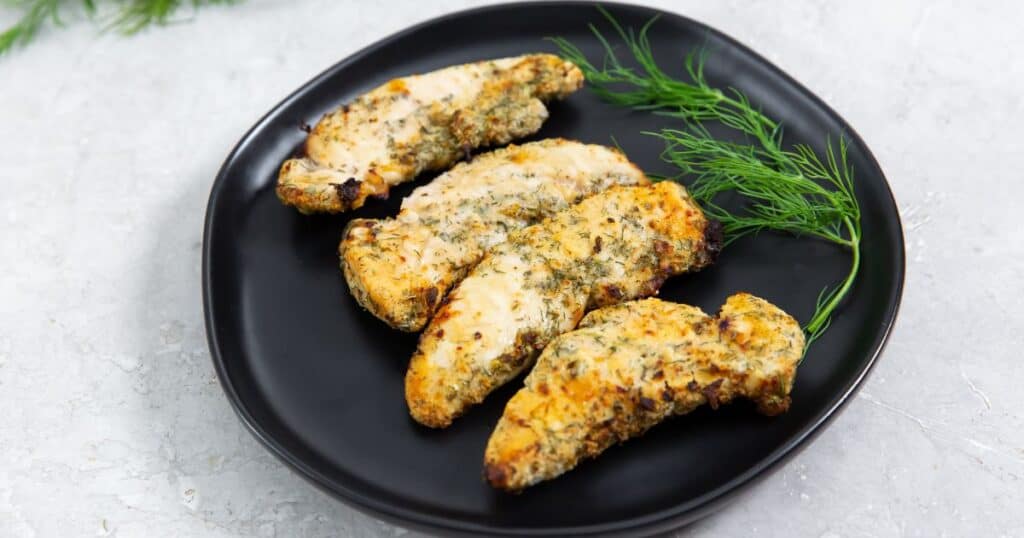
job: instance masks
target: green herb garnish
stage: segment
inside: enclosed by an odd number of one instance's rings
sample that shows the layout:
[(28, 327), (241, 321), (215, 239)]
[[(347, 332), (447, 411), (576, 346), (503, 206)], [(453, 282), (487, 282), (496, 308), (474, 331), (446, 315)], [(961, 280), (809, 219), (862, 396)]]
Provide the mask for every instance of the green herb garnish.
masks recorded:
[[(97, 19), (97, 8), (95, 0), (0, 0), (0, 5), (21, 10), (23, 14), (20, 20), (0, 34), (0, 55), (18, 45), (25, 45), (33, 40), (47, 21), (56, 26), (64, 26), (60, 15), (76, 5), (80, 6), (79, 13)], [(152, 25), (164, 25), (173, 22), (172, 16), (187, 2), (195, 9), (210, 4), (227, 4), (234, 3), (238, 0), (133, 0), (112, 3), (117, 6), (108, 13), (103, 13), (98, 17), (104, 24), (105, 29), (113, 29), (125, 35), (132, 35)]]
[[(815, 237), (849, 248), (853, 254), (850, 271), (841, 283), (820, 293), (813, 315), (805, 325), (808, 346), (828, 328), (833, 313), (850, 290), (860, 265), (861, 216), (853, 185), (853, 171), (847, 161), (847, 142), (840, 136), (837, 149), (827, 140), (823, 160), (808, 145), (798, 144), (787, 150), (782, 145), (782, 127), (751, 104), (741, 91), (731, 88), (724, 90), (711, 86), (704, 75), (705, 50), (687, 53), (684, 64), (689, 81), (675, 78), (662, 71), (654, 59), (647, 33), (656, 19), (649, 21), (636, 33), (621, 26), (605, 9), (597, 7), (613, 27), (639, 68), (628, 67), (619, 60), (614, 47), (594, 25), (589, 26), (606, 51), (600, 68), (589, 61), (579, 48), (563, 38), (552, 38), (564, 58), (580, 66), (592, 91), (609, 103), (638, 110), (652, 111), (684, 120), (683, 128), (644, 133), (663, 139), (667, 147), (661, 157), (691, 179), (690, 192), (710, 217), (721, 221), (729, 242), (748, 234), (771, 230)], [(716, 139), (704, 125), (713, 121), (743, 134), (744, 143)], [(728, 210), (717, 202), (725, 194), (738, 195), (745, 202), (740, 210)]]

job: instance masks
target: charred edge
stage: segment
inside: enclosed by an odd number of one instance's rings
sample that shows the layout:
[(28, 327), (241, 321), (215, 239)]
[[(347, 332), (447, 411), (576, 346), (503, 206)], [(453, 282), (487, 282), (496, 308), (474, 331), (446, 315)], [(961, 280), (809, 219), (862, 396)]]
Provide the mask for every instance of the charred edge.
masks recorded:
[(624, 296), (623, 291), (618, 287), (614, 285), (610, 284), (605, 286), (605, 291), (608, 296), (609, 297), (616, 301), (621, 300)]
[(790, 405), (791, 400), (789, 395), (781, 396), (776, 396), (774, 395), (757, 400), (757, 411), (766, 416), (775, 416), (787, 411)]
[(438, 312), (434, 316), (431, 321), (431, 326), (436, 325), (441, 323), (451, 318), (452, 316), (452, 311), (446, 306), (449, 304), (450, 294), (443, 299)]
[(532, 330), (523, 334), (521, 338), (523, 344), (527, 350), (538, 351), (542, 350), (545, 346), (545, 343), (540, 341), (540, 335)]
[(641, 396), (638, 401), (640, 407), (644, 410), (649, 412), (656, 410), (656, 404), (655, 400), (644, 396)]
[(721, 222), (710, 218), (705, 226), (703, 237), (704, 249), (707, 259), (708, 264), (715, 263), (724, 245), (724, 237), (723, 228)]
[(360, 192), (360, 187), (361, 183), (353, 177), (340, 184), (333, 184), (339, 198), (343, 207), (347, 208), (351, 206), (353, 202), (357, 199)]
[(646, 281), (643, 286), (643, 295), (653, 295), (657, 293), (669, 276), (667, 272), (658, 271), (659, 272)]
[(719, 379), (702, 388), (701, 392), (707, 399), (709, 405), (713, 410), (717, 410), (719, 406), (719, 390), (724, 380), (723, 379)]
[(758, 412), (767, 416), (774, 416), (782, 413), (788, 410), (791, 400), (783, 380), (778, 377), (773, 377), (771, 380), (763, 384), (760, 388), (760, 397), (756, 399)]
[(484, 468), (484, 478), (493, 487), (506, 490), (510, 489), (509, 486), (509, 481), (512, 470), (508, 464), (501, 463), (497, 464), (486, 461)]
[(656, 240), (654, 243), (654, 249), (656, 254), (660, 257), (664, 257), (673, 250), (671, 244), (666, 241), (660, 240)]
[(312, 132), (312, 127), (307, 123), (303, 121), (299, 123), (299, 129), (304, 132), (308, 134)]
[(503, 354), (496, 359), (510, 369), (518, 368), (524, 364), (525, 364), (530, 352), (527, 350), (523, 350), (520, 352), (511, 352)]
[(365, 229), (366, 239), (362, 242), (371, 242), (376, 239), (378, 231), (376, 222), (368, 219), (353, 219), (346, 224), (342, 234), (343, 240), (339, 246), (339, 253), (347, 241), (357, 241), (352, 234), (359, 229)]
[(534, 331), (528, 331), (517, 334), (515, 348), (503, 354), (496, 359), (511, 370), (519, 368), (533, 360), (545, 346), (546, 342), (542, 339), (540, 334)]
[(435, 305), (439, 295), (438, 289), (434, 287), (430, 287), (425, 289), (424, 293), (424, 297), (426, 304), (428, 308), (433, 308)]

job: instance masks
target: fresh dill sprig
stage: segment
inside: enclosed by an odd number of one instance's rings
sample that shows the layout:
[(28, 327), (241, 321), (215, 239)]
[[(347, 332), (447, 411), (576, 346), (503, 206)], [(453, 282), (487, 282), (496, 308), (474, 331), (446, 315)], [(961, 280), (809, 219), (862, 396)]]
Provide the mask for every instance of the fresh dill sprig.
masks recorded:
[[(148, 27), (155, 25), (163, 26), (174, 22), (173, 16), (186, 2), (182, 0), (133, 0), (122, 4), (112, 18), (108, 26), (125, 35), (132, 35)], [(192, 0), (188, 2), (195, 10), (207, 5), (220, 4), (235, 4), (241, 0)]]
[(562, 37), (548, 38), (559, 48), (563, 58), (576, 64), (583, 72), (591, 90), (602, 99), (612, 104), (638, 110), (646, 110), (683, 119), (692, 124), (715, 121), (740, 131), (754, 138), (766, 148), (776, 148), (781, 137), (780, 126), (751, 105), (745, 95), (733, 88), (723, 90), (710, 86), (704, 74), (704, 66), (707, 56), (704, 48), (688, 52), (684, 59), (684, 67), (690, 81), (676, 79), (664, 72), (654, 59), (648, 33), (658, 17), (651, 18), (638, 32), (624, 28), (604, 7), (596, 6), (618, 35), (640, 68), (639, 72), (621, 62), (615, 52), (615, 48), (594, 24), (588, 26), (605, 50), (601, 68), (596, 67), (578, 47)]
[[(706, 50), (692, 51), (685, 56), (684, 67), (689, 80), (674, 78), (661, 69), (654, 58), (648, 33), (656, 18), (649, 21), (637, 32), (622, 27), (610, 13), (598, 6), (639, 68), (630, 67), (619, 60), (615, 48), (594, 24), (589, 27), (606, 52), (599, 68), (577, 46), (562, 38), (551, 38), (564, 57), (581, 68), (592, 91), (604, 100), (615, 105), (676, 117), (684, 120), (684, 127), (645, 133), (660, 138), (666, 145), (661, 158), (676, 167), (682, 176), (691, 177), (690, 191), (709, 216), (722, 222), (728, 241), (765, 230), (771, 230), (819, 238), (852, 250), (851, 270), (840, 284), (819, 294), (812, 317), (804, 326), (808, 346), (828, 328), (833, 313), (851, 289), (859, 269), (861, 229), (859, 206), (854, 192), (853, 171), (847, 160), (847, 141), (840, 136), (837, 150), (828, 140), (823, 160), (808, 145), (798, 144), (787, 150), (782, 145), (782, 126), (753, 106), (741, 91), (733, 88), (721, 89), (710, 85), (704, 74)], [(705, 126), (712, 121), (742, 133), (744, 142), (732, 142), (714, 138)], [(744, 203), (740, 210), (728, 210), (717, 201), (726, 194), (739, 196)]]
[[(56, 26), (63, 26), (60, 16), (62, 12), (73, 9), (76, 4), (81, 7), (80, 12), (91, 18), (95, 18), (98, 11), (94, 0), (3, 0), (0, 4), (15, 9), (19, 9), (23, 14), (20, 20), (0, 34), (0, 54), (10, 51), (16, 46), (24, 46), (37, 37), (40, 30), (49, 21)], [(173, 22), (172, 16), (186, 3), (197, 9), (208, 4), (228, 4), (235, 3), (239, 0), (128, 0), (109, 3), (115, 6), (98, 18), (104, 23), (104, 29), (112, 29), (124, 35), (131, 35), (153, 25), (165, 25)]]
[(0, 54), (18, 45), (23, 45), (35, 38), (39, 30), (47, 20), (56, 25), (61, 25), (58, 13), (58, 7), (62, 0), (36, 0), (32, 1), (4, 2), (13, 7), (19, 7), (24, 10), (24, 14), (18, 22), (0, 34)]
[[(813, 315), (805, 325), (809, 345), (827, 329), (833, 312), (851, 288), (860, 265), (861, 213), (854, 191), (852, 169), (847, 162), (847, 142), (841, 137), (837, 149), (827, 143), (824, 162), (809, 146), (798, 144), (791, 150), (770, 151), (760, 147), (714, 139), (699, 125), (686, 130), (664, 129), (652, 134), (667, 142), (662, 158), (693, 178), (690, 187), (691, 195), (700, 202), (708, 216), (721, 221), (728, 243), (745, 235), (767, 230), (781, 231), (800, 236), (812, 236), (850, 249), (852, 254), (851, 268), (845, 279), (837, 287), (820, 295)], [(739, 194), (746, 203), (740, 212), (731, 211), (716, 203), (720, 196), (729, 193)], [(785, 165), (776, 165), (776, 159)]]

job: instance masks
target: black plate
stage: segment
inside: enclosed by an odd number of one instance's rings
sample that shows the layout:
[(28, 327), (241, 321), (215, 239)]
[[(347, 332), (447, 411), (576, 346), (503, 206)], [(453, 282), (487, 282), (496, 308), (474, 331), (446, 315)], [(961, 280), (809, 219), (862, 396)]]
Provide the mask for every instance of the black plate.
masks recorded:
[[(767, 419), (743, 403), (675, 419), (557, 479), (514, 496), (492, 491), (481, 479), (482, 452), (491, 429), (519, 381), (513, 382), (445, 431), (422, 429), (408, 417), (403, 396), (403, 375), (417, 337), (395, 332), (359, 308), (346, 289), (335, 254), (343, 224), (351, 217), (394, 215), (402, 197), (425, 178), (394, 193), (390, 200), (344, 216), (303, 216), (279, 203), (272, 192), (278, 167), (303, 141), (302, 123), (314, 123), (324, 112), (390, 78), (469, 61), (553, 49), (544, 36), (565, 35), (594, 57), (599, 51), (586, 26), (601, 19), (591, 4), (505, 4), (457, 13), (423, 23), (373, 45), (335, 65), (291, 95), (256, 124), (228, 157), (213, 186), (206, 218), (203, 269), (205, 311), (210, 348), (223, 387), (245, 424), (272, 452), (312, 482), (359, 509), (403, 525), (439, 531), (497, 534), (636, 533), (663, 530), (696, 520), (791, 456), (825, 425), (863, 379), (880, 352), (898, 309), (904, 273), (903, 237), (896, 207), (882, 171), (863, 142), (841, 118), (810, 92), (746, 47), (696, 21), (642, 7), (615, 5), (610, 8), (623, 24), (637, 27), (660, 13), (650, 38), (663, 66), (678, 66), (685, 52), (706, 42), (712, 53), (706, 69), (712, 83), (741, 89), (770, 116), (783, 121), (789, 140), (820, 141), (844, 131), (853, 141), (850, 154), (863, 213), (863, 265), (856, 286), (826, 335), (815, 344), (799, 371), (790, 412)], [(842, 278), (849, 263), (848, 252), (820, 242), (766, 234), (728, 246), (715, 268), (668, 281), (660, 296), (716, 311), (727, 295), (742, 290), (754, 292), (806, 321), (821, 288)], [(603, 105), (585, 90), (551, 107), (551, 118), (536, 138), (559, 136), (606, 144), (614, 137), (632, 159), (650, 172), (668, 172), (657, 157), (661, 144), (638, 133), (671, 120)]]

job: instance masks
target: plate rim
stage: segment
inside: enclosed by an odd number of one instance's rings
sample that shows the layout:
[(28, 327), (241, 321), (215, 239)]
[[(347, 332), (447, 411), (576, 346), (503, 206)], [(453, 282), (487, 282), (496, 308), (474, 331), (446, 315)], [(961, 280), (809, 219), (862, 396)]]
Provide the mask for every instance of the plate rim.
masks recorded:
[[(306, 81), (259, 118), (242, 136), (222, 163), (211, 187), (204, 219), (201, 267), (201, 291), (208, 348), (221, 387), (236, 414), (249, 432), (272, 454), (294, 472), (321, 490), (350, 506), (374, 517), (413, 528), (464, 534), (484, 533), (507, 536), (574, 535), (603, 535), (667, 530), (699, 519), (718, 509), (782, 466), (810, 444), (846, 406), (871, 372), (887, 345), (900, 310), (905, 283), (906, 269), (905, 233), (899, 209), (888, 178), (870, 148), (855, 129), (827, 103), (782, 69), (751, 48), (710, 25), (675, 12), (635, 3), (576, 0), (549, 1), (534, 0), (523, 2), (505, 2), (447, 12), (411, 25), (360, 48)], [(693, 25), (748, 55), (766, 67), (847, 128), (843, 133), (864, 150), (864, 158), (879, 171), (894, 212), (899, 251), (895, 259), (896, 287), (885, 309), (884, 328), (873, 344), (868, 360), (861, 370), (810, 423), (748, 470), (719, 486), (690, 501), (640, 516), (609, 522), (563, 527), (495, 527), (409, 509), (365, 495), (327, 478), (283, 446), (259, 424), (258, 420), (248, 409), (227, 372), (226, 359), (218, 341), (211, 284), (211, 236), (215, 221), (215, 209), (227, 183), (228, 171), (254, 137), (267, 127), (268, 121), (290, 105), (302, 93), (370, 53), (421, 29), (457, 18), (505, 10), (568, 7), (593, 7), (597, 5), (613, 9), (644, 9), (655, 15)]]

